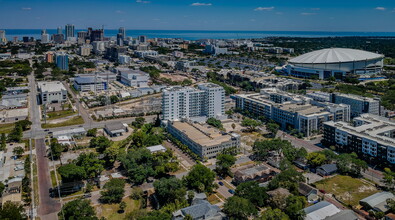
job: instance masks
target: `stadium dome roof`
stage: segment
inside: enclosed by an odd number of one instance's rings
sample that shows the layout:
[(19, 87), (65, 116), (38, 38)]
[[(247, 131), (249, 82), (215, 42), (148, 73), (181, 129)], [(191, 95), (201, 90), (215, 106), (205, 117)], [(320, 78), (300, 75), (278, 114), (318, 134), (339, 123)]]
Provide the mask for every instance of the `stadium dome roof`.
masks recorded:
[(383, 55), (366, 51), (346, 48), (329, 48), (327, 49), (323, 49), (310, 52), (299, 56), (294, 58), (289, 61), (291, 63), (319, 64), (320, 63), (331, 63), (348, 62), (368, 60), (376, 59), (385, 57)]

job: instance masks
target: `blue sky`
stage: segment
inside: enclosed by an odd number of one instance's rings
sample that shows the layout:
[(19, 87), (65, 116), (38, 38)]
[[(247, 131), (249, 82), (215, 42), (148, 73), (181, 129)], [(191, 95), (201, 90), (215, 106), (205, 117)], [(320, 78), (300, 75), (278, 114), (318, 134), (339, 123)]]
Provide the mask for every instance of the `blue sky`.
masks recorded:
[(129, 29), (188, 30), (250, 30), (273, 31), (370, 31), (395, 32), (395, 0), (111, 0), (0, 0), (0, 29), (6, 29), (29, 28), (34, 29), (63, 27), (68, 23), (75, 24), (76, 28), (97, 27), (104, 25), (106, 29), (113, 29), (123, 26)]

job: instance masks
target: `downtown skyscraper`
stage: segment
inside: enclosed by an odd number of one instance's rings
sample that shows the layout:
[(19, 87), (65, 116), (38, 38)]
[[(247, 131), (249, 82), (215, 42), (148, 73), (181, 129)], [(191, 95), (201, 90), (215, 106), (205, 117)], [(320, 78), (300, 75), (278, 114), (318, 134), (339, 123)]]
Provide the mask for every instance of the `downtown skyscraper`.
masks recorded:
[(65, 25), (65, 38), (66, 40), (71, 37), (74, 37), (75, 28), (73, 24), (69, 24)]

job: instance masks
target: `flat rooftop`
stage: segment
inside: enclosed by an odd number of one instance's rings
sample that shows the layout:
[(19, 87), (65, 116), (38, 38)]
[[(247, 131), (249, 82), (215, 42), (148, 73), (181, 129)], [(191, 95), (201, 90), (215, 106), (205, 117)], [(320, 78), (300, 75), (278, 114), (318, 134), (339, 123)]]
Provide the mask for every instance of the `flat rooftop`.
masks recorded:
[(231, 141), (233, 136), (230, 134), (226, 133), (222, 133), (217, 129), (211, 126), (204, 124), (195, 123), (187, 122), (173, 121), (172, 126), (178, 130), (183, 132), (190, 139), (196, 143), (202, 146), (206, 147), (218, 145), (224, 142), (226, 142)]
[(390, 133), (394, 134), (395, 130), (395, 122), (390, 121), (386, 118), (375, 115), (369, 114), (362, 114), (361, 116), (354, 119), (355, 120), (360, 120), (365, 122), (365, 124), (355, 127), (351, 125), (346, 122), (332, 122), (334, 121), (325, 122), (325, 124), (332, 126), (339, 130), (341, 130), (354, 135), (372, 140), (377, 142), (385, 146), (390, 146), (395, 148), (395, 137), (391, 137)]
[(66, 90), (66, 89), (63, 84), (59, 81), (51, 81), (49, 82), (38, 82), (37, 84), (39, 89), (43, 92), (58, 92), (62, 90)]

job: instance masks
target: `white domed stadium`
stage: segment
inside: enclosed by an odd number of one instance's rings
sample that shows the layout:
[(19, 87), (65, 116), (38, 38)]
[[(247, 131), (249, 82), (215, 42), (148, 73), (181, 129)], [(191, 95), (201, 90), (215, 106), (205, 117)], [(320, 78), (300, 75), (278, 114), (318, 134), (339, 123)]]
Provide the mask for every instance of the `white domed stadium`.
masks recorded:
[(333, 76), (338, 79), (342, 79), (345, 75), (349, 74), (358, 75), (366, 77), (366, 76), (381, 73), (383, 66), (383, 61), (384, 55), (361, 50), (342, 48), (330, 48), (313, 51), (296, 57), (289, 60), (287, 65), (282, 69), (290, 75), (297, 77), (308, 78), (314, 78), (325, 79)]

